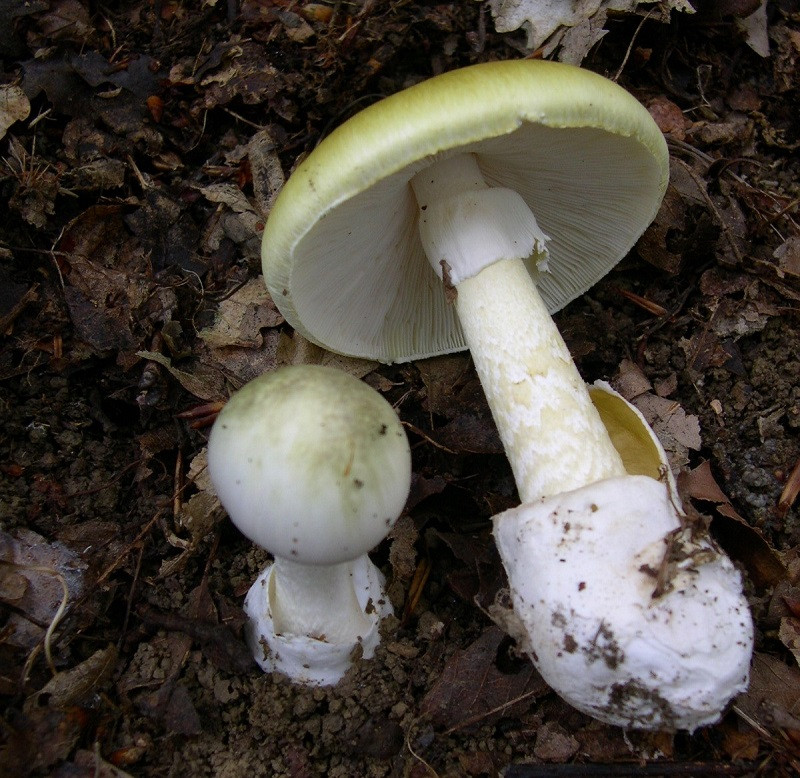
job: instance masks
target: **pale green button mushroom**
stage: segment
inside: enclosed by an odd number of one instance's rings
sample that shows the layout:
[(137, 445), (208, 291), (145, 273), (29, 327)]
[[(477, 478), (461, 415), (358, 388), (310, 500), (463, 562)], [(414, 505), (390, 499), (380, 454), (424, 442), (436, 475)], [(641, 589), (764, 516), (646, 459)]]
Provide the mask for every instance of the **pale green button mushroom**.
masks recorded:
[[(287, 321), (309, 339), (335, 352), (395, 363), (469, 348), (512, 468), (524, 508), (611, 480), (619, 491), (635, 484), (550, 315), (596, 283), (628, 252), (656, 215), (668, 182), (668, 153), (664, 138), (645, 108), (624, 89), (595, 73), (558, 63), (527, 60), (476, 65), (432, 78), (366, 108), (325, 138), (289, 178), (269, 217), (263, 237), (263, 269), (268, 288)], [(616, 687), (626, 687), (625, 723), (635, 726), (692, 728), (711, 719), (705, 703), (698, 714), (670, 711), (668, 693), (661, 714), (652, 714), (652, 691), (666, 676), (638, 663), (635, 677), (584, 674), (564, 688), (564, 673), (539, 663), (534, 635), (529, 650), (546, 680), (570, 702), (602, 719), (619, 722), (618, 710), (608, 708)], [(746, 680), (752, 626), (744, 618), (742, 650), (724, 660), (735, 663), (723, 675), (737, 679), (715, 695), (714, 717)], [(642, 489), (642, 496), (669, 508), (662, 535), (680, 525), (680, 505), (663, 480), (653, 479), (656, 489)], [(613, 547), (622, 515), (593, 546), (596, 570)], [(529, 586), (514, 581), (527, 567), (510, 563), (503, 544), (498, 544), (509, 574), (512, 594)], [(521, 518), (503, 514), (495, 519), (495, 535)], [(648, 619), (648, 597), (640, 593), (638, 619)], [(716, 592), (692, 590), (691, 596), (709, 601)], [(734, 608), (747, 612), (739, 584)], [(646, 435), (634, 429), (628, 432), (647, 448)], [(630, 579), (628, 585), (644, 592), (642, 581)], [(693, 662), (695, 658), (670, 656), (669, 661)], [(558, 548), (551, 546), (538, 552), (556, 555)]]
[(402, 510), (409, 492), (411, 471), (408, 439), (392, 406), (366, 383), (333, 368), (306, 365), (283, 368), (253, 380), (236, 392), (220, 413), (211, 431), (208, 448), (208, 467), (215, 490), (234, 524), (244, 535), (273, 554), (275, 560), (260, 575), (246, 596), (247, 638), (258, 664), (267, 672), (279, 671), (299, 683), (328, 686), (338, 682), (350, 666), (354, 650), (360, 648), (362, 657), (371, 658), (379, 642), (379, 622), (393, 611), (383, 592), (383, 576), (366, 554), (385, 538)]

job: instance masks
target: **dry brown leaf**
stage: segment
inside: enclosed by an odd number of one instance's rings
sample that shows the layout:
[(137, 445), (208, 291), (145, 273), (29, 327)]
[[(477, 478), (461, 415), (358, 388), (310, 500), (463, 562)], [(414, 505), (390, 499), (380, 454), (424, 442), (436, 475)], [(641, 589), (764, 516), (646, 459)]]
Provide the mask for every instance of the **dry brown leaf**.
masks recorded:
[(295, 331), (291, 336), (282, 333), (278, 344), (277, 361), (278, 366), (305, 364), (314, 364), (334, 367), (347, 373), (357, 378), (363, 378), (373, 371), (379, 365), (375, 361), (346, 356), (327, 351), (321, 347), (312, 343)]
[(265, 219), (271, 211), (274, 201), (284, 184), (285, 178), (274, 140), (267, 130), (259, 130), (250, 140), (247, 146), (247, 152), (252, 176), (254, 200), (261, 218)]
[(517, 668), (503, 673), (496, 665), (497, 654), (506, 636), (499, 628), (493, 626), (486, 629), (480, 637), (466, 649), (455, 652), (445, 666), (438, 680), (422, 701), (420, 708), (421, 715), (428, 717), (436, 728), (467, 730), (472, 727), (490, 724), (500, 718), (520, 715), (529, 708), (535, 698), (546, 693), (550, 690), (527, 659)]
[(659, 436), (666, 450), (675, 454), (682, 453), (681, 447), (698, 451), (702, 443), (698, 417), (686, 413), (677, 401), (655, 395), (647, 394), (636, 398), (635, 403)]
[(579, 750), (580, 744), (578, 740), (556, 721), (547, 721), (537, 731), (533, 750), (536, 757), (546, 762), (555, 763), (565, 763)]
[(426, 406), (429, 412), (447, 417), (451, 417), (453, 413), (454, 400), (470, 377), (470, 360), (468, 356), (463, 354), (454, 354), (420, 360), (416, 365), (425, 386), (427, 394)]
[(778, 658), (756, 651), (751, 667), (751, 676), (748, 691), (735, 700), (735, 710), (740, 711), (749, 719), (764, 729), (771, 732), (781, 729), (786, 729), (800, 732), (800, 667), (788, 665)]
[(800, 619), (792, 616), (786, 616), (780, 620), (779, 635), (779, 640), (787, 647), (794, 657), (796, 662), (800, 665)]
[(156, 363), (167, 369), (170, 374), (175, 378), (186, 391), (202, 400), (211, 401), (217, 401), (226, 399), (226, 384), (225, 377), (217, 370), (201, 364), (195, 365), (192, 373), (173, 367), (171, 359), (158, 352), (146, 351), (138, 351), (136, 356)]
[(223, 300), (219, 305), (213, 325), (200, 331), (198, 335), (212, 348), (231, 346), (250, 348), (259, 348), (263, 343), (262, 329), (276, 327), (285, 320), (275, 306), (266, 288), (262, 277), (259, 276), (248, 281), (231, 295)]
[(504, 448), (492, 416), (487, 413), (486, 417), (472, 414), (460, 414), (445, 425), (432, 432), (431, 437), (450, 451), (457, 453), (500, 454), (504, 453)]
[(0, 140), (4, 137), (8, 128), (16, 122), (26, 119), (30, 112), (30, 103), (22, 88), (16, 85), (7, 84), (5, 85), (0, 85)]
[(763, 588), (775, 585), (786, 578), (787, 571), (777, 554), (770, 546), (758, 530), (752, 527), (740, 516), (714, 478), (709, 460), (690, 471), (681, 473), (679, 477), (679, 484), (681, 492), (689, 497), (702, 501), (713, 503), (719, 515), (712, 524), (715, 536), (730, 555), (743, 564), (756, 587)]
[(71, 609), (72, 605), (86, 590), (86, 565), (78, 554), (59, 542), (50, 543), (32, 530), (21, 528), (11, 534), (0, 531), (0, 562), (0, 575), (3, 582), (0, 592), (0, 602), (13, 606), (13, 611), (9, 616), (15, 627), (8, 636), (6, 643), (30, 650), (42, 640), (46, 628), (54, 618), (64, 598), (61, 578), (69, 591), (66, 608)]
[(791, 236), (784, 241), (775, 251), (773, 255), (778, 261), (779, 272), (782, 278), (787, 274), (797, 277), (800, 276), (800, 237), (796, 236)]
[(630, 402), (635, 398), (652, 390), (652, 384), (639, 366), (631, 360), (627, 359), (623, 359), (620, 364), (617, 373), (614, 377), (612, 382), (615, 389), (625, 399)]
[(43, 707), (64, 708), (81, 703), (88, 697), (98, 692), (112, 676), (116, 668), (118, 657), (117, 649), (112, 645), (97, 651), (77, 666), (58, 673), (39, 690), (27, 699), (23, 710), (30, 715), (37, 709)]
[(677, 140), (683, 140), (687, 129), (691, 126), (691, 121), (677, 104), (663, 95), (658, 95), (648, 102), (646, 107), (661, 131)]

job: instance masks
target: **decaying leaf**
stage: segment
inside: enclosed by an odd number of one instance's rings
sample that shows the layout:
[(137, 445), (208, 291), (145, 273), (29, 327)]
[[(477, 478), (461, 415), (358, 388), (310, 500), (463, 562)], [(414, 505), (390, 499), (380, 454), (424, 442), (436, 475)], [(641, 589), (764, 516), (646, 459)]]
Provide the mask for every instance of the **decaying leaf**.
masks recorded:
[(65, 596), (62, 581), (69, 593), (66, 606), (67, 610), (85, 592), (87, 567), (78, 554), (59, 542), (49, 543), (46, 539), (29, 529), (20, 528), (12, 534), (0, 532), (0, 602), (14, 607), (10, 617), (13, 627), (6, 639), (7, 644), (30, 650), (43, 639), (46, 628), (52, 621), (61, 607)]
[(746, 718), (766, 730), (772, 732), (782, 729), (792, 730), (800, 734), (800, 668), (786, 664), (778, 658), (756, 651), (751, 667), (750, 685), (748, 691), (736, 699), (734, 709), (743, 713)]
[(254, 200), (261, 217), (265, 219), (270, 212), (276, 197), (283, 186), (285, 178), (278, 154), (275, 142), (267, 130), (259, 130), (250, 140), (247, 147), (247, 152), (252, 175)]
[(781, 619), (779, 630), (779, 637), (781, 641), (790, 651), (794, 657), (796, 662), (800, 665), (800, 619), (792, 616), (788, 616)]
[(549, 721), (537, 730), (534, 746), (534, 753), (536, 757), (544, 761), (554, 763), (565, 763), (579, 750), (580, 744), (578, 740), (556, 721)]
[(196, 543), (211, 532), (225, 517), (225, 513), (217, 497), (210, 492), (199, 492), (190, 497), (188, 501), (183, 503), (177, 519), (178, 526), (187, 531), (191, 538), (191, 543)]
[(687, 414), (677, 401), (671, 400), (649, 391), (651, 385), (638, 366), (630, 360), (623, 360), (612, 383), (624, 398), (630, 402), (640, 411), (659, 439), (666, 452), (673, 471), (677, 472), (689, 462), (688, 450), (699, 450), (701, 443), (699, 420), (696, 416)]
[(773, 255), (778, 261), (779, 272), (783, 275), (788, 275), (800, 277), (800, 236), (791, 236), (784, 241), (775, 251)]
[(469, 647), (454, 654), (445, 666), (438, 680), (422, 701), (420, 708), (421, 714), (429, 718), (435, 727), (448, 730), (467, 730), (471, 727), (490, 724), (500, 718), (519, 715), (529, 708), (535, 698), (548, 692), (549, 688), (527, 659), (505, 672), (497, 667), (498, 652), (506, 639), (500, 628), (492, 626), (486, 629), (480, 637)]
[(745, 39), (750, 48), (760, 56), (765, 58), (769, 56), (770, 50), (768, 31), (767, 2), (762, 0), (754, 12), (744, 17), (735, 16), (735, 21), (740, 30), (744, 33)]
[(90, 695), (98, 692), (112, 676), (116, 667), (119, 652), (111, 645), (97, 651), (77, 666), (58, 673), (40, 689), (26, 700), (24, 711), (29, 714), (42, 707), (63, 708), (82, 703)]
[(236, 346), (255, 349), (263, 344), (262, 328), (275, 327), (283, 322), (283, 317), (275, 306), (264, 284), (263, 277), (259, 276), (248, 281), (231, 295), (222, 300), (218, 308), (214, 323), (211, 327), (201, 330), (198, 334), (210, 347), (217, 348), (228, 346)]
[(372, 372), (379, 365), (375, 361), (341, 355), (330, 352), (312, 343), (295, 331), (291, 336), (282, 333), (278, 344), (277, 361), (278, 366), (290, 365), (313, 364), (334, 367), (358, 378), (363, 378)]
[(201, 364), (195, 366), (192, 373), (173, 367), (171, 359), (158, 352), (140, 351), (136, 353), (140, 358), (152, 361), (164, 367), (187, 391), (200, 399), (210, 401), (221, 400), (226, 397), (225, 388), (225, 379), (219, 372)]
[(714, 478), (709, 461), (705, 461), (692, 470), (680, 474), (679, 485), (682, 492), (693, 499), (714, 504), (718, 515), (712, 523), (714, 535), (729, 554), (743, 564), (755, 586), (761, 589), (775, 585), (786, 577), (786, 569), (779, 557), (756, 528), (752, 527), (740, 516)]
[(607, 33), (604, 27), (608, 12), (649, 12), (667, 17), (672, 9), (692, 13), (695, 9), (685, 0), (663, 0), (659, 3), (649, 0), (551, 0), (547, 3), (536, 0), (488, 0), (497, 32), (508, 32), (522, 28), (527, 33), (527, 47), (532, 50), (542, 49), (545, 57), (560, 47), (558, 58), (563, 61), (579, 65), (593, 45)]
[(22, 88), (16, 85), (7, 84), (5, 85), (0, 85), (0, 140), (4, 137), (6, 132), (11, 125), (28, 117), (30, 110), (30, 103)]
[(447, 582), (451, 589), (466, 602), (474, 603), (486, 611), (495, 603), (499, 590), (507, 583), (504, 570), (495, 546), (487, 534), (470, 535), (453, 532), (436, 532), (435, 536), (445, 543), (458, 561), (460, 565), (447, 575)]

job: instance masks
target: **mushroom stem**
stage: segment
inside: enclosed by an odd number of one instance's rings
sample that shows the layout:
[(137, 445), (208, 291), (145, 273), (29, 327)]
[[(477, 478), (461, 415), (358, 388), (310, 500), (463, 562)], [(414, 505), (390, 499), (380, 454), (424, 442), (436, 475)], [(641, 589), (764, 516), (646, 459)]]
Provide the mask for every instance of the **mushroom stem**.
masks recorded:
[(353, 562), (320, 566), (296, 563), (286, 559), (277, 558), (273, 565), (269, 596), (275, 633), (287, 635), (307, 635), (318, 640), (334, 643), (356, 642), (374, 628), (374, 618), (369, 618), (359, 604), (353, 578)]
[(581, 487), (602, 479), (625, 474), (624, 466), (589, 396), (587, 390), (523, 260), (534, 255), (541, 270), (546, 267), (547, 239), (520, 194), (510, 189), (487, 186), (473, 154), (462, 154), (434, 162), (411, 180), (420, 210), (419, 227), (423, 246), (433, 269), (457, 287), (456, 307), (464, 334), (514, 474), (521, 500), (527, 502)]
[(564, 341), (551, 318), (522, 260), (512, 259), (495, 263), (458, 286), (457, 309), (466, 340), (514, 474), (521, 501), (527, 503), (625, 473), (622, 461), (612, 443)]

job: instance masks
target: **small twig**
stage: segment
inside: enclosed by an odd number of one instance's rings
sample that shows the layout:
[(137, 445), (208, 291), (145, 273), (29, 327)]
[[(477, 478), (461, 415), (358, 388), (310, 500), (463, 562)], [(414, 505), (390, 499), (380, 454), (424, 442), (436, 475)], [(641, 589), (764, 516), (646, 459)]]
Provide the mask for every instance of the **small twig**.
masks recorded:
[(134, 593), (139, 580), (145, 545), (143, 542), (139, 548), (139, 552), (137, 556), (135, 567), (128, 595), (125, 614), (122, 627), (117, 645), (118, 650), (122, 649), (122, 644), (129, 625)]
[(401, 618), (400, 625), (402, 627), (406, 625), (417, 606), (432, 569), (431, 561), (424, 557), (420, 562), (416, 569), (410, 585), (406, 601)]
[(722, 230), (726, 238), (737, 261), (741, 263), (743, 258), (740, 250), (729, 228), (716, 205), (708, 193), (702, 180), (689, 164), (679, 159), (675, 159), (676, 163), (680, 164), (686, 171), (695, 184), (698, 191), (714, 215)]
[(257, 130), (262, 130), (266, 129), (267, 125), (262, 124), (258, 124), (250, 120), (228, 108), (223, 108), (223, 111), (227, 113), (231, 116), (245, 124)]
[(433, 439), (422, 430), (412, 423), (405, 421), (401, 421), (402, 425), (423, 438), (432, 445), (450, 454), (457, 454), (457, 452), (439, 443)]
[(405, 745), (411, 755), (426, 768), (433, 778), (439, 778), (439, 775), (435, 769), (421, 756), (416, 752), (414, 750), (411, 745), (411, 733), (414, 727), (411, 727), (405, 737)]
[(182, 453), (179, 449), (176, 457), (174, 471), (173, 504), (172, 503), (173, 519), (176, 520), (180, 514), (183, 504), (183, 493), (185, 489), (184, 468), (184, 463)]
[(624, 289), (618, 287), (617, 292), (644, 310), (658, 317), (665, 317), (669, 312), (662, 306), (642, 296)]
[(649, 18), (653, 12), (654, 9), (650, 9), (641, 20), (633, 34), (622, 61), (617, 71), (611, 79), (612, 81), (617, 82), (620, 77), (629, 58), (636, 40), (644, 24)]
[(39, 283), (34, 283), (20, 298), (17, 302), (7, 314), (0, 318), (0, 335), (4, 334), (29, 303), (37, 300), (38, 296), (37, 292), (39, 287)]
[(469, 717), (460, 721), (443, 732), (442, 734), (446, 736), (451, 734), (459, 730), (477, 723), (493, 715), (500, 713), (509, 707), (530, 698), (541, 694), (541, 689), (533, 689), (494, 708)]
[(163, 509), (158, 511), (155, 515), (119, 555), (100, 575), (95, 582), (95, 587), (102, 583), (120, 566), (127, 555), (138, 546), (141, 541), (158, 521), (163, 513)]
[(144, 460), (140, 458), (123, 467), (114, 477), (104, 483), (90, 489), (67, 493), (64, 496), (65, 499), (73, 499), (77, 497), (82, 497), (95, 494), (109, 488), (117, 483), (127, 471), (139, 465)]
[[(46, 574), (57, 578), (62, 588), (62, 599), (47, 628), (42, 643), (47, 664), (53, 676), (59, 674), (52, 659), (52, 639), (54, 631), (63, 617), (69, 598), (69, 590), (65, 578), (61, 572), (50, 567), (39, 565), (31, 565), (0, 560), (0, 564), (7, 564), (17, 569)], [(23, 670), (23, 684), (26, 680), (38, 650), (38, 645), (28, 657)]]

